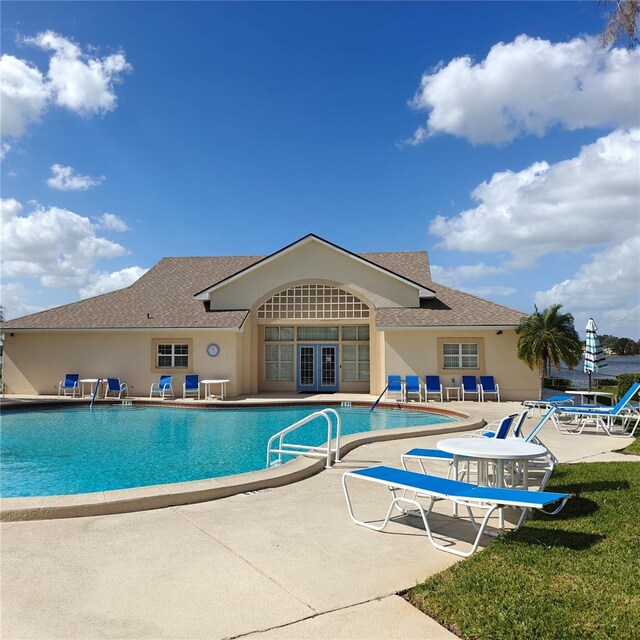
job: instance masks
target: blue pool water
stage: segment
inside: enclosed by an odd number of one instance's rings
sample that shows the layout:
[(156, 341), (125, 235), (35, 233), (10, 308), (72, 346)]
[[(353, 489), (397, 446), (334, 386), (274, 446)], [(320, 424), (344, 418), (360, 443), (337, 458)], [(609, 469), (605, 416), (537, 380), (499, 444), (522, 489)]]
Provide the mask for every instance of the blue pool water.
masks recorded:
[[(86, 406), (44, 410), (3, 410), (0, 434), (0, 493), (1, 497), (36, 496), (83, 493), (169, 483), (231, 475), (265, 468), (267, 443), (270, 436), (321, 407), (300, 406), (296, 407), (206, 410), (153, 407), (98, 407), (91, 411)], [(334, 407), (341, 416), (343, 435), (367, 431), (451, 422), (453, 418), (422, 412), (378, 409)], [(317, 419), (287, 437), (287, 442), (318, 445), (326, 441), (326, 421)]]

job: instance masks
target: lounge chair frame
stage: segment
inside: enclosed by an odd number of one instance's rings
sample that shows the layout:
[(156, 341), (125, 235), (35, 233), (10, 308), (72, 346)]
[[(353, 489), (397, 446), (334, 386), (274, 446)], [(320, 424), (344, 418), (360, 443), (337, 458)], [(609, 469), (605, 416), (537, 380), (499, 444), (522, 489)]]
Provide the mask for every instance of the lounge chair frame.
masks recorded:
[[(507, 507), (521, 508), (522, 512), (515, 529), (520, 527), (526, 518), (529, 511), (533, 508), (543, 510), (546, 506), (560, 502), (560, 506), (551, 513), (557, 513), (564, 505), (571, 495), (530, 490), (500, 489), (478, 486), (470, 483), (447, 479), (384, 466), (346, 472), (342, 478), (343, 489), (350, 517), (355, 524), (377, 531), (382, 531), (388, 524), (396, 507), (403, 514), (415, 515), (421, 518), (429, 540), (436, 549), (464, 557), (469, 557), (477, 550), (482, 536), (486, 531), (489, 520), (496, 510)], [(429, 516), (436, 501), (447, 500), (466, 508), (470, 522), (477, 532), (470, 551), (464, 551), (438, 543), (435, 539), (429, 523)], [(392, 498), (383, 522), (380, 526), (356, 518), (347, 483), (348, 478), (365, 480), (385, 486), (389, 489)], [(486, 513), (478, 525), (471, 508), (485, 509)], [(429, 503), (425, 509), (419, 498), (428, 499)], [(401, 504), (414, 509), (411, 512)]]
[(118, 393), (117, 398), (120, 399), (122, 398), (122, 393), (125, 392), (125, 397), (128, 397), (128, 387), (126, 383), (121, 382), (119, 378), (106, 378), (106, 386), (104, 398), (107, 399), (109, 393)]
[(149, 398), (153, 398), (153, 393), (158, 393), (162, 400), (169, 396), (173, 398), (174, 396), (172, 385), (172, 375), (161, 375), (159, 381), (151, 385)]
[(80, 397), (79, 374), (66, 374), (65, 379), (59, 382), (58, 389), (58, 398), (61, 394), (67, 396), (69, 390), (71, 396), (75, 397), (77, 392)]

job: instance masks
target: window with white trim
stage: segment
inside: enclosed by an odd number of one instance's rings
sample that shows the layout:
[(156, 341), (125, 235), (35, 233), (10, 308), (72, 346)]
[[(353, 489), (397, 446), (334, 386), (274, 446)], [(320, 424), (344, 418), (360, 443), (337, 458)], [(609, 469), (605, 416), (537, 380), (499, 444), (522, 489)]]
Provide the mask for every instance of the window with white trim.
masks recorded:
[(292, 344), (265, 344), (265, 358), (264, 363), (265, 369), (264, 374), (265, 380), (276, 381), (293, 381), (294, 348)]
[(157, 368), (176, 369), (187, 369), (189, 366), (189, 345), (184, 343), (158, 343), (156, 353), (156, 364)]
[(479, 369), (479, 349), (477, 343), (443, 343), (443, 369)]
[(293, 341), (294, 337), (294, 327), (290, 326), (266, 326), (265, 329), (265, 341)]
[(370, 381), (370, 355), (369, 344), (342, 344), (342, 380), (346, 382)]

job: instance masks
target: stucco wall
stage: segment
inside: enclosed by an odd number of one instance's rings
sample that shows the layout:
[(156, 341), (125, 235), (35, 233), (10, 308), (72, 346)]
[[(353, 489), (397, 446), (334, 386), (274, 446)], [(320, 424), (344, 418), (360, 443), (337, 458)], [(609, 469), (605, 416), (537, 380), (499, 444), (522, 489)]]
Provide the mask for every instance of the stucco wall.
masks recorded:
[[(517, 336), (513, 330), (505, 330), (498, 336), (496, 330), (466, 330), (462, 331), (429, 329), (427, 330), (385, 331), (384, 368), (384, 377), (376, 391), (381, 393), (387, 375), (398, 374), (417, 374), (424, 378), (425, 375), (440, 375), (443, 386), (460, 386), (461, 375), (493, 375), (500, 387), (501, 400), (523, 400), (537, 397), (538, 389), (538, 381), (537, 372), (532, 371), (516, 357)], [(452, 343), (457, 340), (472, 339), (482, 345), (480, 352), (480, 368), (476, 370), (459, 370), (443, 369), (439, 339), (451, 339)]]
[[(160, 339), (170, 342), (189, 340), (193, 346), (190, 370), (163, 370), (161, 372), (174, 375), (173, 388), (176, 396), (181, 396), (185, 373), (198, 373), (201, 379), (212, 378), (226, 378), (231, 381), (227, 386), (227, 395), (237, 395), (242, 377), (242, 333), (226, 331), (159, 331), (155, 332), (45, 332), (6, 334), (5, 339), (4, 379), (7, 393), (28, 394), (56, 394), (58, 382), (68, 373), (79, 373), (81, 378), (116, 377), (128, 383), (130, 396), (148, 396), (150, 385), (159, 379), (159, 372), (152, 367), (153, 358), (152, 349), (153, 339)], [(219, 356), (213, 358), (207, 355), (205, 347), (213, 341), (221, 348)]]
[(397, 278), (369, 266), (320, 243), (308, 242), (284, 254), (212, 292), (211, 297), (211, 309), (215, 310), (252, 308), (256, 302), (262, 300), (273, 292), (286, 288), (293, 281), (318, 282), (323, 280), (331, 282), (340, 283), (357, 296), (365, 298), (377, 307), (394, 306), (419, 306), (418, 288), (402, 282)]

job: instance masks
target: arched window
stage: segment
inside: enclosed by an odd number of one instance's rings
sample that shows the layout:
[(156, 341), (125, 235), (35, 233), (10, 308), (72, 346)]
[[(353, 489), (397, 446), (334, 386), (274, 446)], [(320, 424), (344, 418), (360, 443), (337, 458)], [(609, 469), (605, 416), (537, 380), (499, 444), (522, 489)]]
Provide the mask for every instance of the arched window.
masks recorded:
[(261, 304), (257, 311), (257, 319), (325, 319), (329, 320), (369, 318), (369, 309), (366, 304), (353, 295), (343, 290), (328, 285), (318, 284), (298, 285), (277, 293)]

